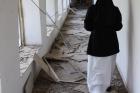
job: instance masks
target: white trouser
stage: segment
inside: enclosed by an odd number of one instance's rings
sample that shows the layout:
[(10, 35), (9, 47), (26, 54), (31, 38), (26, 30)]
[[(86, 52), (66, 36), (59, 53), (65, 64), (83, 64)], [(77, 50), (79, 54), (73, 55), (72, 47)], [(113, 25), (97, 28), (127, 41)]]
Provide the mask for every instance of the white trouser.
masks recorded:
[(111, 82), (111, 78), (115, 68), (116, 62), (116, 57), (117, 55), (116, 54), (111, 56), (105, 57), (97, 57), (88, 55), (88, 60), (87, 75), (87, 82), (89, 90), (90, 93), (105, 93), (105, 92), (107, 88), (108, 87), (109, 87)]

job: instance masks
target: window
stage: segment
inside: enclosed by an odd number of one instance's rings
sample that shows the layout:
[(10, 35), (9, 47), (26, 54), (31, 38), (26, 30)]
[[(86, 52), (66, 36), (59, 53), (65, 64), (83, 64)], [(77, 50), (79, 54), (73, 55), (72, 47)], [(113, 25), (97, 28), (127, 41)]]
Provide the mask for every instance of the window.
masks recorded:
[(63, 12), (63, 0), (58, 0), (58, 17), (62, 17), (61, 16)]
[(67, 0), (67, 6), (68, 8), (70, 4), (70, 0)]
[(24, 31), (25, 45), (29, 46), (30, 45), (42, 45), (41, 26), (40, 11), (38, 7), (36, 6), (39, 6), (39, 0), (22, 0), (23, 11), (24, 21)]
[(48, 38), (51, 34), (53, 30), (54, 32), (54, 26), (55, 28), (54, 24), (56, 21), (56, 13), (57, 13), (55, 9), (56, 8), (55, 5), (55, 0), (46, 0), (46, 14), (47, 12), (46, 19), (46, 24), (47, 28), (46, 26), (47, 32), (47, 33)]
[(20, 60), (20, 73), (22, 77), (23, 75), (26, 71), (30, 65), (33, 61), (33, 58), (34, 54), (38, 52), (39, 47), (42, 43), (41, 30), (40, 13), (39, 9), (36, 5), (40, 6), (39, 5), (39, 1), (37, 0), (19, 0), (19, 10), (18, 8), (19, 12), (18, 18), (19, 20), (18, 19), (19, 27), (19, 46), (20, 46), (19, 50)]
[(40, 13), (39, 9), (38, 9), (32, 1), (33, 1), (38, 5), (39, 5), (39, 1), (37, 0), (19, 0), (19, 44), (20, 46), (29, 45), (40, 45), (42, 44), (41, 31)]
[[(46, 16), (47, 24), (48, 25), (53, 25), (53, 22), (51, 20), (52, 19), (55, 23), (55, 11), (56, 13), (55, 8), (55, 0), (46, 0), (46, 11), (49, 16), (49, 17), (48, 16)], [(48, 18), (51, 17), (51, 19), (50, 18)]]
[(63, 0), (63, 11), (65, 12), (67, 9), (67, 0)]

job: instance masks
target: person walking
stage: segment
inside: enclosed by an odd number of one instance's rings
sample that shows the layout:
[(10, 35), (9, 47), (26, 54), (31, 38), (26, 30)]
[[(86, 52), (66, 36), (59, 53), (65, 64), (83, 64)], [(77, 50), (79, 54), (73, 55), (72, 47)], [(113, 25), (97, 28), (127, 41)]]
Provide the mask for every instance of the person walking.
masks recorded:
[(120, 12), (119, 8), (114, 5), (112, 0), (97, 0), (96, 4), (91, 5), (88, 9), (84, 22), (84, 27), (86, 30), (91, 32), (91, 34), (89, 40), (87, 51), (88, 57), (87, 76), (87, 83), (89, 90), (90, 93), (105, 93), (108, 87), (110, 86), (111, 80), (112, 75), (115, 68), (116, 62), (116, 57), (120, 50), (119, 49), (119, 45), (116, 31), (119, 31), (123, 27), (122, 22), (122, 16)]

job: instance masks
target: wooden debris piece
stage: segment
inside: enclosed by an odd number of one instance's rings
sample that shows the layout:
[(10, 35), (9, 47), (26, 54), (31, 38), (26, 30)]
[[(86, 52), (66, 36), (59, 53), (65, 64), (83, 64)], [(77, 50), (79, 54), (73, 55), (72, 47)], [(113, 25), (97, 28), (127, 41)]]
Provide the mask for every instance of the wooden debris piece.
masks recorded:
[(84, 76), (76, 70), (75, 69), (69, 62), (51, 62), (50, 64), (60, 79), (61, 81), (66, 82), (74, 82), (84, 79)]
[(40, 66), (46, 73), (49, 77), (50, 80), (50, 77), (53, 81), (58, 82), (60, 81), (59, 77), (58, 77), (52, 68), (47, 61), (45, 62), (36, 54), (35, 53), (34, 58), (35, 62), (39, 65), (40, 65)]

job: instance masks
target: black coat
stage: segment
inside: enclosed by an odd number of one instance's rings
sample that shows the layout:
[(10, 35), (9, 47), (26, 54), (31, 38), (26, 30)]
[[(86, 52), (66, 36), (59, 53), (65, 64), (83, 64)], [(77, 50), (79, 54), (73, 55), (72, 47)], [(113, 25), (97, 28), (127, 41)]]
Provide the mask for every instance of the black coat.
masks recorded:
[[(102, 18), (98, 15), (98, 11), (95, 5), (90, 6), (87, 12), (86, 17), (84, 21), (84, 26), (86, 30), (91, 32), (91, 33), (88, 46), (87, 53), (89, 55), (101, 57), (109, 56), (115, 54), (119, 52), (119, 45), (117, 36), (116, 31), (119, 31), (122, 27), (122, 17), (120, 11), (118, 7), (114, 7), (113, 12), (114, 16), (112, 17), (109, 18), (111, 19), (105, 19), (109, 16), (105, 15), (101, 15), (102, 17)], [(107, 21), (108, 20), (110, 21)]]

